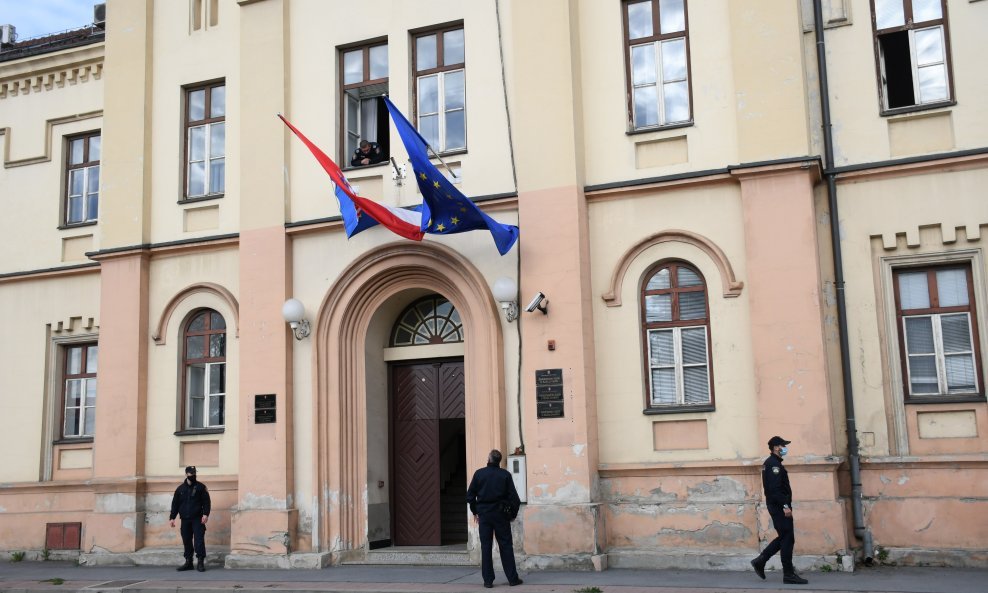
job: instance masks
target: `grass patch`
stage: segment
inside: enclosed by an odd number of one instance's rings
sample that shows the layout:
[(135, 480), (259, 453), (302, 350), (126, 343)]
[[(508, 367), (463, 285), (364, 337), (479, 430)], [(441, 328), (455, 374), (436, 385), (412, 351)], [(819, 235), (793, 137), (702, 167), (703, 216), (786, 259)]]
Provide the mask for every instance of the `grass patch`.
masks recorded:
[(573, 593), (603, 593), (602, 589), (598, 587), (594, 586), (584, 587), (579, 589), (575, 589)]
[(11, 562), (20, 562), (24, 560), (25, 556), (25, 551), (17, 551), (11, 553)]
[(820, 571), (823, 572), (832, 572), (834, 568), (829, 565), (824, 565), (820, 567)]
[(42, 583), (50, 583), (56, 585), (61, 585), (65, 583), (64, 579), (56, 577), (54, 578), (48, 579), (40, 581)]

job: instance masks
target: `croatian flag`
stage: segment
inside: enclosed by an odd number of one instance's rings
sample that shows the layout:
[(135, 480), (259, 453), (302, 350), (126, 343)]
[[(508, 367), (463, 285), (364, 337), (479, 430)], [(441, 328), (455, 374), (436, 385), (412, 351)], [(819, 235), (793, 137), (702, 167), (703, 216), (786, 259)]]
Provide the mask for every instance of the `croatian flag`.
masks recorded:
[(421, 220), (422, 216), (420, 212), (388, 206), (360, 196), (356, 195), (340, 169), (325, 153), (310, 141), (286, 119), (279, 114), (278, 116), (293, 133), (306, 145), (334, 182), (336, 196), (338, 200), (346, 232), (348, 238), (378, 223), (400, 236), (417, 241), (422, 240)]

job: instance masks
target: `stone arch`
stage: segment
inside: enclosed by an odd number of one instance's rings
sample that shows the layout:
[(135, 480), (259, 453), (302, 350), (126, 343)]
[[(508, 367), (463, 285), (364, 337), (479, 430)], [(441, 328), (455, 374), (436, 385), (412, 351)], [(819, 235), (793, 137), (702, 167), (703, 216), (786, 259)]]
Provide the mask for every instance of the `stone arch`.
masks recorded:
[(423, 288), (442, 294), (454, 304), (463, 320), (466, 336), (464, 356), (466, 399), (467, 467), (482, 467), (489, 449), (506, 445), (502, 334), (498, 309), (485, 279), (472, 263), (451, 248), (435, 244), (400, 242), (376, 247), (348, 267), (330, 288), (320, 306), (315, 323), (313, 354), (314, 383), (313, 414), (315, 446), (313, 484), (318, 500), (313, 519), (313, 549), (340, 553), (361, 548), (366, 542), (366, 512), (365, 493), (367, 470), (365, 351), (367, 328), (376, 310), (390, 297), (409, 288)]
[(165, 306), (152, 337), (156, 345), (165, 345), (167, 329), (171, 317), (180, 303), (191, 295), (199, 293), (206, 293), (211, 294), (219, 298), (229, 306), (233, 314), (233, 329), (235, 338), (239, 336), (239, 307), (238, 302), (231, 292), (222, 286), (214, 283), (198, 283), (187, 287), (175, 295)]
[(699, 234), (683, 230), (669, 229), (652, 235), (639, 242), (626, 251), (618, 261), (611, 278), (608, 292), (602, 294), (602, 298), (608, 307), (618, 307), (622, 305), (621, 290), (627, 271), (633, 261), (648, 248), (661, 243), (670, 242), (680, 242), (692, 245), (706, 253), (719, 269), (721, 279), (724, 298), (739, 297), (744, 286), (743, 282), (736, 279), (732, 265), (723, 250), (707, 238)]

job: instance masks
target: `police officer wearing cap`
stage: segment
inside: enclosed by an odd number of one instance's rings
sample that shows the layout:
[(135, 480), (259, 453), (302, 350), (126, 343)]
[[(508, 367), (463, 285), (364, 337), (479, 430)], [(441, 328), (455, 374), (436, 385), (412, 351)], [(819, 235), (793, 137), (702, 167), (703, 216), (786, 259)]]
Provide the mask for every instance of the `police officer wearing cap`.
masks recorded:
[(807, 580), (798, 575), (795, 571), (792, 560), (794, 544), (794, 527), (792, 513), (792, 492), (787, 472), (783, 465), (783, 459), (788, 452), (789, 441), (774, 435), (767, 443), (772, 454), (763, 462), (762, 477), (766, 505), (778, 535), (762, 552), (759, 556), (750, 562), (759, 578), (766, 579), (764, 569), (768, 560), (781, 550), (781, 559), (783, 567), (783, 582), (787, 584), (808, 584)]
[(197, 481), (195, 466), (189, 466), (185, 468), (186, 478), (176, 490), (173, 497), (170, 515), (170, 527), (175, 527), (176, 516), (180, 516), (181, 521), (180, 532), (183, 539), (185, 563), (176, 570), (181, 571), (193, 570), (193, 548), (199, 561), (195, 567), (200, 573), (205, 571), (204, 563), (206, 555), (204, 539), (206, 527), (211, 508), (211, 502), (207, 487), (202, 483)]

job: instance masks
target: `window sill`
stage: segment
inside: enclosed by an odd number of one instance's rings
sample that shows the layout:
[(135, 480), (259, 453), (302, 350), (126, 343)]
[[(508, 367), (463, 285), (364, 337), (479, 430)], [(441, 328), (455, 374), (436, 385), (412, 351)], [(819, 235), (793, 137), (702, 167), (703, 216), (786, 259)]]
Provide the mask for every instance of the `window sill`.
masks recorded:
[(83, 227), (94, 226), (98, 224), (98, 220), (92, 220), (94, 221), (89, 221), (77, 223), (69, 223), (57, 226), (57, 230), (71, 230)]
[(986, 399), (985, 395), (973, 394), (969, 395), (935, 396), (923, 397), (916, 397), (906, 398), (903, 402), (907, 405), (953, 404), (964, 403), (985, 403)]
[(638, 129), (634, 129), (626, 131), (626, 135), (630, 136), (677, 129), (694, 126), (695, 124), (693, 120), (658, 126)]
[(220, 428), (196, 429), (187, 429), (174, 432), (174, 436), (189, 436), (208, 435), (223, 434), (225, 431), (225, 426)]
[(711, 404), (707, 405), (682, 405), (662, 407), (661, 408), (655, 407), (645, 408), (642, 413), (645, 415), (654, 415), (677, 414), (700, 412), (715, 412), (715, 406)]
[(884, 117), (888, 117), (946, 108), (956, 106), (957, 101), (949, 101), (926, 104), (914, 105), (892, 109), (885, 109), (880, 112), (880, 116)]
[(94, 442), (94, 437), (70, 437), (53, 441), (52, 445), (67, 445), (86, 444), (90, 444)]
[(390, 160), (386, 160), (381, 162), (365, 165), (361, 165), (357, 166), (349, 165), (341, 169), (345, 172), (356, 172), (379, 168), (381, 167), (390, 166)]
[(215, 194), (213, 195), (203, 196), (199, 196), (191, 198), (186, 198), (180, 199), (177, 203), (181, 205), (188, 204), (196, 203), (220, 199), (224, 197), (225, 194)]

